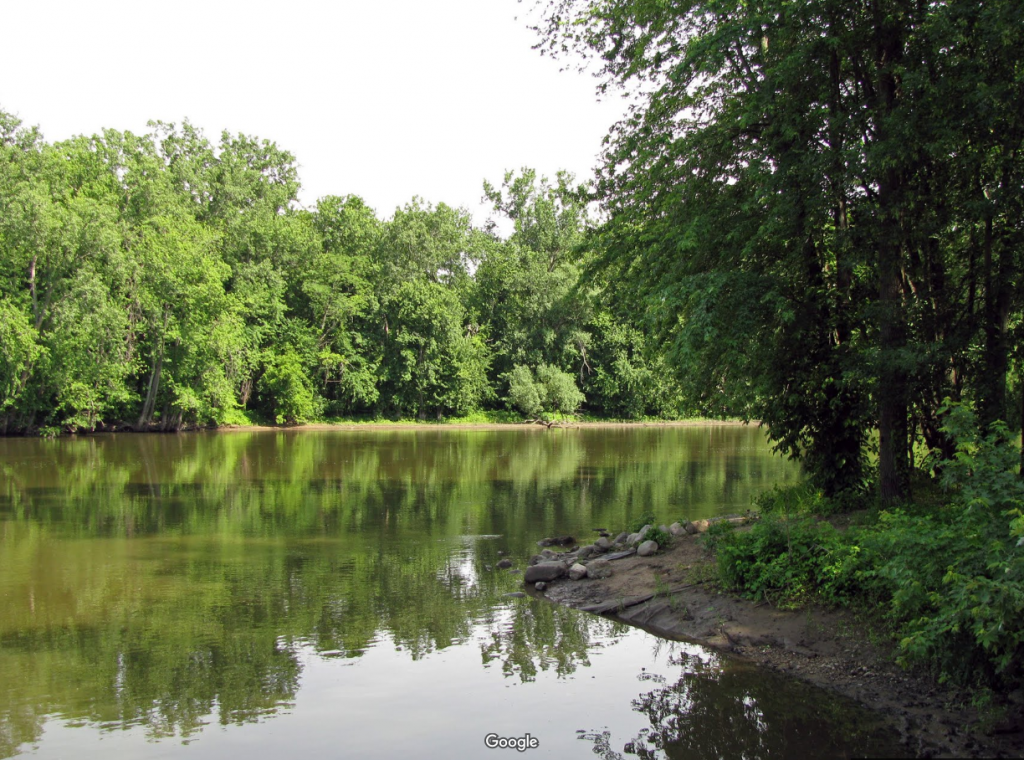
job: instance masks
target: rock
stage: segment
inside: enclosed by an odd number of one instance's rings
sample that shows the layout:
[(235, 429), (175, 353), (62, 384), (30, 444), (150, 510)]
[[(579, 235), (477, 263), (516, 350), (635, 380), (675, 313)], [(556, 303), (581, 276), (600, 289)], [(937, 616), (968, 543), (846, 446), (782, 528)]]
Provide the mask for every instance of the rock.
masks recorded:
[(570, 580), (579, 580), (587, 576), (588, 570), (586, 566), (576, 563), (569, 569), (568, 573)]
[(659, 530), (667, 534), (668, 532), (668, 527), (664, 525), (659, 525)]
[(522, 571), (518, 569), (510, 569), (512, 570), (508, 570), (509, 574), (518, 574), (522, 573)]
[(553, 560), (558, 557), (558, 553), (555, 552), (549, 549), (545, 549), (541, 552), (541, 556), (546, 560)]
[(640, 544), (637, 550), (637, 554), (644, 557), (654, 555), (658, 550), (659, 546), (655, 540), (647, 540)]
[(638, 541), (642, 542), (646, 537), (646, 536), (653, 526), (649, 524), (643, 527), (638, 533)]
[(613, 542), (615, 544), (623, 544), (627, 543), (629, 535), (628, 533), (624, 531), (617, 536), (616, 537)]
[(507, 569), (512, 567), (512, 561), (506, 558), (501, 560), (497, 564), (498, 569)]
[(678, 522), (674, 522), (668, 529), (669, 534), (673, 536), (678, 536), (682, 535), (686, 533), (684, 526)]
[(612, 576), (612, 568), (609, 560), (602, 558), (598, 558), (589, 562), (586, 567), (588, 577), (596, 579), (602, 579)]
[(563, 577), (566, 573), (566, 567), (564, 563), (557, 561), (552, 562), (542, 562), (530, 567), (525, 571), (524, 578), (524, 582), (528, 584), (540, 581), (548, 582)]
[(535, 590), (541, 592), (545, 591), (547, 587), (547, 583), (542, 581), (537, 581), (534, 585)]
[(632, 533), (627, 537), (626, 544), (632, 546), (636, 545), (640, 541), (640, 537), (639, 533)]
[(606, 551), (611, 548), (612, 543), (608, 537), (602, 537), (595, 541), (593, 545), (603, 551)]
[(538, 564), (540, 562), (545, 560), (545, 556), (538, 554), (531, 556), (528, 562), (528, 565), (531, 566)]
[(557, 545), (560, 546), (568, 546), (576, 543), (575, 539), (571, 536), (565, 536), (545, 538), (537, 542), (537, 545), (541, 547), (548, 547)]
[(636, 554), (636, 549), (630, 549), (616, 552), (605, 555), (604, 559), (610, 561), (627, 557)]
[(582, 562), (590, 557), (595, 554), (595, 548), (592, 546), (585, 546), (581, 547), (577, 554), (577, 561)]
[(699, 532), (696, 527), (691, 521), (686, 521), (683, 525), (684, 529), (687, 534), (693, 535)]
[(703, 533), (707, 531), (709, 527), (710, 523), (707, 519), (703, 519), (692, 522), (698, 533)]

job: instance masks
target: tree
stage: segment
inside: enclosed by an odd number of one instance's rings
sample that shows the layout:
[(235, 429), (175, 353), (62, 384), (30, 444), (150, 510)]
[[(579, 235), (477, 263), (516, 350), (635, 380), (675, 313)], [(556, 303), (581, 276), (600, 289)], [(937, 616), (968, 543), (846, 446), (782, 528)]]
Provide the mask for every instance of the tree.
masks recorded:
[[(609, 220), (603, 231), (610, 279), (629, 283), (638, 308), (647, 309), (690, 397), (709, 411), (725, 409), (765, 421), (778, 448), (804, 460), (814, 481), (830, 493), (856, 487), (862, 481), (867, 430), (875, 424), (880, 432), (879, 488), (886, 503), (907, 495), (912, 416), (939, 442), (938, 405), (945, 390), (975, 390), (991, 416), (1005, 413), (1006, 342), (1019, 268), (1020, 217), (1000, 216), (1019, 203), (1023, 131), (1020, 127), (1021, 24), (1018, 4), (965, 2), (918, 4), (897, 0), (743, 4), (711, 2), (669, 5), (633, 0), (553, 0), (538, 28), (544, 49), (556, 55), (571, 48), (598, 59), (605, 89), (620, 85), (635, 92), (634, 110), (610, 134), (596, 191)], [(981, 339), (982, 360), (970, 367), (970, 344)], [(958, 107), (965, 101), (984, 116), (976, 121)], [(998, 203), (980, 202), (985, 189)]]

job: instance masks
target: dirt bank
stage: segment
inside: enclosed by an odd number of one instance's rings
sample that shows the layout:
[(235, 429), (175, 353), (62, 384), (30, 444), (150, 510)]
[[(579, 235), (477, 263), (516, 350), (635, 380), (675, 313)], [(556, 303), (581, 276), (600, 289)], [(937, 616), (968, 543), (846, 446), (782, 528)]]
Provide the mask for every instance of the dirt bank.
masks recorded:
[(992, 711), (973, 709), (965, 696), (922, 675), (907, 672), (893, 663), (892, 644), (878, 633), (879, 627), (849, 611), (810, 607), (795, 611), (778, 609), (766, 602), (754, 603), (724, 591), (716, 583), (714, 562), (695, 536), (679, 536), (671, 548), (649, 557), (631, 556), (611, 561), (613, 575), (604, 579), (559, 580), (550, 583), (541, 595), (549, 600), (618, 619), (667, 637), (688, 639), (739, 656), (854, 699), (892, 718), (910, 749), (919, 756), (1024, 757), (1024, 708), (1021, 689), (1008, 697), (1010, 719), (992, 720)]

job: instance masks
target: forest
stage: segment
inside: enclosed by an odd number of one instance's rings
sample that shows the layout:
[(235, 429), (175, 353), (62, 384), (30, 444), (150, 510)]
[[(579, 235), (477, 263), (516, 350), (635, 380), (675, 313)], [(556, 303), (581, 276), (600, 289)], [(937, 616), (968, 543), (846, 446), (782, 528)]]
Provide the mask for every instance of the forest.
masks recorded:
[(301, 207), (296, 159), (271, 141), (226, 132), (214, 143), (193, 126), (153, 123), (145, 136), (111, 130), (52, 144), (8, 113), (0, 117), (0, 432), (53, 434), (111, 429), (165, 430), (256, 421), (286, 424), (338, 418), (438, 419), (509, 407), (530, 417), (581, 410), (607, 417), (677, 416), (681, 406), (677, 385), (636, 322), (613, 312), (603, 280), (580, 277), (594, 254), (586, 245), (592, 227), (585, 194), (562, 173), (552, 183), (527, 168), (483, 189), (497, 215), (515, 229), (503, 240), (493, 224), (475, 228), (467, 211), (414, 199), (383, 220), (357, 196), (321, 198), (312, 210)]

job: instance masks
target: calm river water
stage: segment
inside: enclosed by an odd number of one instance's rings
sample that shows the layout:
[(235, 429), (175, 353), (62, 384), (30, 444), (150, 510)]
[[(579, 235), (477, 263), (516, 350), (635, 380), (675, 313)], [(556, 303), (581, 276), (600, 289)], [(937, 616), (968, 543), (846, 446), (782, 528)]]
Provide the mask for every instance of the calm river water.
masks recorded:
[[(592, 537), (595, 526), (616, 530), (648, 510), (665, 522), (746, 510), (756, 492), (799, 477), (793, 465), (771, 454), (757, 428), (709, 426), (506, 431), (408, 430), (247, 432), (102, 436), (58, 440), (0, 439), (0, 755), (89, 758), (351, 757), (358, 758), (592, 757), (826, 757), (897, 752), (896, 738), (851, 704), (684, 642), (672, 642), (593, 616), (506, 594), (520, 589), (521, 576), (491, 569), (504, 552), (521, 568), (540, 537), (558, 533)], [(536, 743), (524, 752), (484, 746), (488, 734)]]

